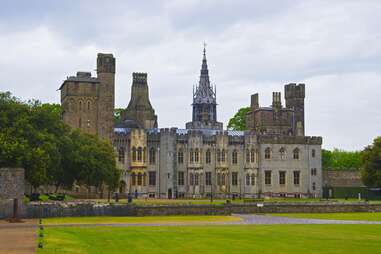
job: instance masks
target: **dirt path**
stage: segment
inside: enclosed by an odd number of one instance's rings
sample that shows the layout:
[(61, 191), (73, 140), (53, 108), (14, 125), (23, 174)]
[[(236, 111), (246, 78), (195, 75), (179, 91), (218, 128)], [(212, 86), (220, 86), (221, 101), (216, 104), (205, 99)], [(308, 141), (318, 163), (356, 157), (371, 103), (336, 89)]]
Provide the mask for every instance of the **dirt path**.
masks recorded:
[(0, 254), (30, 254), (36, 252), (37, 242), (36, 238), (37, 236), (37, 220), (25, 220), (21, 223), (10, 223), (0, 219)]

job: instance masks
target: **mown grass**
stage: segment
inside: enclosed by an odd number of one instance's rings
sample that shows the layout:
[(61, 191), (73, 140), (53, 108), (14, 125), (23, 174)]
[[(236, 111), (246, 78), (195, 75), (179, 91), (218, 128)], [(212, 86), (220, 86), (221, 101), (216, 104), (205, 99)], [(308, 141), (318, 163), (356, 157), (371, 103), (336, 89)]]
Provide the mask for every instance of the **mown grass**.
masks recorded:
[(189, 254), (194, 253), (216, 253), (220, 254), (227, 253), (314, 253), (336, 254), (343, 253), (381, 253), (381, 225), (237, 225), (233, 226), (212, 226), (132, 227), (46, 227), (44, 234), (44, 248), (38, 250), (38, 254), (64, 253), (82, 254), (87, 253), (98, 254), (110, 253), (159, 254), (164, 253), (168, 254), (175, 253)]
[(144, 224), (154, 224), (161, 223), (165, 224), (178, 223), (186, 223), (225, 222), (241, 221), (242, 219), (238, 217), (232, 216), (190, 216), (156, 216), (134, 217), (115, 217), (105, 216), (83, 217), (69, 217), (51, 218), (43, 219), (43, 224), (46, 225), (69, 224), (137, 224), (135, 223)]
[(375, 221), (381, 221), (381, 213), (380, 213), (379, 213), (357, 212), (359, 213), (295, 213), (289, 214), (291, 213), (281, 214), (268, 214), (271, 216), (281, 216), (293, 218), (303, 218), (322, 219), (343, 220), (354, 220)]

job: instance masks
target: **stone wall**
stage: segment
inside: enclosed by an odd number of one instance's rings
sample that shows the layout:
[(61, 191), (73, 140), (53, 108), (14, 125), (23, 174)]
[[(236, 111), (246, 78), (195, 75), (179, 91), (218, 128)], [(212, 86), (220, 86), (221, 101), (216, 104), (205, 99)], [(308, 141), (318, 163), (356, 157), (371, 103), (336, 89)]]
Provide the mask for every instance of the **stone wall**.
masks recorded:
[(345, 212), (381, 212), (381, 204), (355, 203), (329, 203), (325, 202), (317, 203), (307, 202), (297, 203), (264, 203), (263, 207), (259, 206), (255, 203), (251, 204), (236, 204), (214, 205), (185, 205), (163, 206), (140, 206), (130, 205), (90, 204), (86, 203), (80, 204), (71, 203), (31, 204), (27, 205), (26, 216), (30, 218), (59, 217), (74, 216), (140, 216), (179, 215), (229, 215), (235, 213), (249, 214), (250, 213), (301, 213), (320, 212), (324, 213)]
[(347, 170), (343, 171), (335, 170), (323, 170), (323, 185), (329, 187), (363, 187), (365, 186), (362, 181), (360, 171), (358, 170)]

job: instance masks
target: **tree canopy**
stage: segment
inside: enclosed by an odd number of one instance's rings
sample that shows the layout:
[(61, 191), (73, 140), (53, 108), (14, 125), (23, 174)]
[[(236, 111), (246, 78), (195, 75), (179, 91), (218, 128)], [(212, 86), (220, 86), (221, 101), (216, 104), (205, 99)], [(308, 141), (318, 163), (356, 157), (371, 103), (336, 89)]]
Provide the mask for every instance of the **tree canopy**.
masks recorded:
[(362, 162), (363, 164), (361, 169), (361, 173), (363, 181), (367, 186), (372, 187), (376, 187), (381, 188), (381, 136), (374, 139), (373, 144), (365, 148), (363, 152), (362, 153)]
[(336, 149), (331, 150), (333, 151), (322, 149), (322, 165), (323, 169), (344, 170), (356, 169), (357, 170), (361, 168), (362, 164), (362, 156), (361, 151), (346, 151), (334, 148)]
[(227, 128), (231, 130), (239, 130), (241, 131), (246, 130), (246, 114), (250, 111), (250, 107), (241, 107), (236, 114), (229, 120)]
[(115, 156), (112, 146), (105, 141), (100, 140), (95, 136), (89, 135), (70, 128), (61, 121), (61, 109), (59, 104), (43, 104), (38, 101), (22, 102), (8, 92), (4, 93), (0, 92), (0, 167), (24, 167), (27, 181), (35, 188), (45, 184), (49, 184), (57, 186), (70, 187), (76, 182), (97, 187), (105, 184), (116, 187), (119, 180), (119, 171), (116, 167)]

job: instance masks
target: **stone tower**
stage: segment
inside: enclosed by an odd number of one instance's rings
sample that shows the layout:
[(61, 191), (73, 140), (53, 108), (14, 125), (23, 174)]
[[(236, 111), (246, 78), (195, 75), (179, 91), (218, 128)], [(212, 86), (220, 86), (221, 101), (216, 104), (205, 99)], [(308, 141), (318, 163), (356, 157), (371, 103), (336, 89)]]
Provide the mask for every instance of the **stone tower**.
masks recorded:
[(291, 83), (286, 85), (285, 86), (285, 93), (286, 107), (294, 110), (295, 114), (294, 120), (295, 126), (294, 125), (295, 130), (295, 134), (298, 136), (304, 136), (305, 134), (304, 115), (304, 110), (305, 88), (305, 84), (301, 84)]
[(114, 119), (115, 97), (115, 59), (112, 54), (106, 54), (98, 53), (97, 60), (97, 77), (100, 84), (99, 88), (98, 109), (98, 135), (102, 138), (108, 139), (111, 141), (113, 137), (114, 127)]
[(192, 108), (193, 106), (192, 115), (192, 122), (188, 122), (186, 125), (186, 129), (208, 129), (223, 130), (223, 124), (217, 121), (217, 113), (216, 106), (217, 108), (216, 97), (216, 89), (213, 90), (213, 88), (210, 83), (207, 63), (205, 46), (204, 48), (203, 53), (202, 65), (200, 73), (200, 80), (195, 92), (193, 92), (193, 101)]
[(147, 81), (147, 73), (133, 73), (133, 80), (131, 90), (131, 98), (127, 108), (123, 111), (121, 117), (123, 121), (130, 120), (134, 120), (142, 128), (148, 129), (153, 128), (157, 128), (157, 115), (155, 115), (155, 111), (152, 106), (149, 99), (149, 91)]

